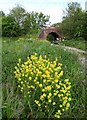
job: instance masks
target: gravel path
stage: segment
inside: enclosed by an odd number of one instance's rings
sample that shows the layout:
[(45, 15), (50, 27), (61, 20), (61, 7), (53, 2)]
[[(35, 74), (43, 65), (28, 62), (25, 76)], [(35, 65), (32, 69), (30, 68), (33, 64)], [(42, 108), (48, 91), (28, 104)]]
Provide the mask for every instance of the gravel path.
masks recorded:
[(87, 51), (86, 51), (79, 49), (71, 47), (65, 46), (61, 46), (65, 49), (66, 49), (77, 52), (85, 54), (83, 53), (86, 53), (87, 55)]
[(65, 46), (63, 46), (61, 47), (65, 49), (63, 50), (68, 50), (77, 54), (78, 54), (78, 58), (83, 66), (84, 66), (84, 67), (87, 71), (87, 54), (86, 56), (87, 52), (87, 51), (81, 50), (76, 48)]

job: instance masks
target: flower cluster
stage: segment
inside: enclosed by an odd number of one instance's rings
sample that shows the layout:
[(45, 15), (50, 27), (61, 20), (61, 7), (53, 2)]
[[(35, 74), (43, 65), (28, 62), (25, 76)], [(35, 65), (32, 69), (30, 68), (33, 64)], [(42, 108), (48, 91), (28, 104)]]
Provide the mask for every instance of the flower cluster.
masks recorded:
[(55, 61), (49, 61), (51, 60), (47, 59), (46, 54), (43, 58), (41, 54), (39, 57), (36, 53), (33, 55), (30, 56), (32, 57), (28, 57), (26, 62), (22, 63), (21, 59), (19, 59), (19, 61), (15, 67), (15, 78), (17, 78), (18, 84), (18, 86), (21, 92), (24, 92), (25, 96), (28, 96), (30, 101), (30, 99), (32, 99), (34, 103), (38, 108), (38, 110), (43, 111), (49, 114), (47, 115), (50, 117), (55, 116), (53, 117), (60, 118), (62, 114), (62, 113), (70, 107), (71, 96), (70, 92), (71, 86), (71, 84), (68, 79), (63, 80), (63, 79), (60, 78), (63, 76), (62, 64), (57, 61), (59, 60), (55, 59)]

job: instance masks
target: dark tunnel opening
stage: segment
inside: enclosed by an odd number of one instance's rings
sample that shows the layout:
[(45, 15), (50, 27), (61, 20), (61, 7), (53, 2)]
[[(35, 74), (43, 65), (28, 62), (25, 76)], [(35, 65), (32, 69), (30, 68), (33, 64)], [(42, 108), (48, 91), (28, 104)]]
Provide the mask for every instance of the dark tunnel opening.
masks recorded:
[(59, 35), (57, 33), (53, 32), (49, 33), (47, 36), (47, 40), (51, 42), (55, 42), (54, 43), (58, 41)]

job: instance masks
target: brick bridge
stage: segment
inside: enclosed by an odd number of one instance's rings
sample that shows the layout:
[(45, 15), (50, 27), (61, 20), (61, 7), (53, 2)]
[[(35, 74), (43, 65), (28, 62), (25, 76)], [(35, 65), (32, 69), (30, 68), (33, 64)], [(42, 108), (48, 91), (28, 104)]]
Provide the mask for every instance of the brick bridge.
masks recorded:
[(39, 36), (39, 39), (44, 40), (46, 40), (49, 34), (53, 36), (55, 40), (59, 40), (57, 39), (62, 38), (58, 30), (59, 29), (57, 29), (54, 27), (47, 27), (43, 28)]

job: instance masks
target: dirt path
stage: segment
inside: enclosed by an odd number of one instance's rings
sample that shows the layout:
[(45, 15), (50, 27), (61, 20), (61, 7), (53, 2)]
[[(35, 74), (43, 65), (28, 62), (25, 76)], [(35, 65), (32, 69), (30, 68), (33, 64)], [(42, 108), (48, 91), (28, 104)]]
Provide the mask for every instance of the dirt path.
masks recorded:
[(78, 59), (79, 59), (81, 64), (83, 65), (86, 70), (87, 70), (87, 51), (81, 50), (76, 48), (65, 46), (63, 46), (61, 47), (65, 49), (63, 50), (68, 50), (77, 54), (78, 54)]
[(73, 51), (77, 53), (77, 52), (80, 53), (84, 53), (82, 54), (86, 53), (87, 55), (87, 51), (86, 51), (79, 49), (71, 47), (65, 46), (61, 46), (65, 49), (67, 49)]

